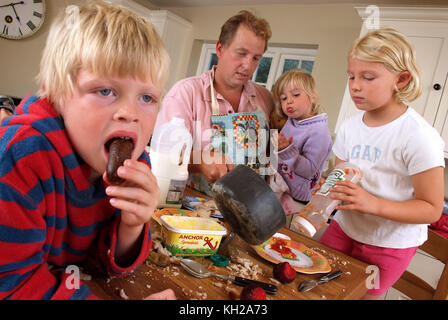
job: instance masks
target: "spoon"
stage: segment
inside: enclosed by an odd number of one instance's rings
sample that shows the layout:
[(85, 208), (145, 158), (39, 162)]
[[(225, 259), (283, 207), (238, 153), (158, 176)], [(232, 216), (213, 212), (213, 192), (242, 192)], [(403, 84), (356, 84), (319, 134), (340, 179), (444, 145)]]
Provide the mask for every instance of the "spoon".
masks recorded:
[(183, 258), (180, 262), (181, 266), (190, 274), (198, 278), (203, 278), (213, 276), (226, 280), (230, 280), (235, 284), (244, 287), (249, 284), (254, 284), (259, 286), (264, 289), (268, 293), (273, 294), (277, 292), (278, 288), (274, 285), (267, 283), (257, 281), (236, 276), (231, 275), (212, 272), (207, 269), (207, 266), (193, 260)]
[(300, 283), (298, 290), (301, 292), (306, 292), (314, 288), (319, 284), (325, 283), (331, 280), (338, 278), (343, 273), (339, 270), (334, 272), (327, 274), (323, 276), (318, 280), (306, 280)]

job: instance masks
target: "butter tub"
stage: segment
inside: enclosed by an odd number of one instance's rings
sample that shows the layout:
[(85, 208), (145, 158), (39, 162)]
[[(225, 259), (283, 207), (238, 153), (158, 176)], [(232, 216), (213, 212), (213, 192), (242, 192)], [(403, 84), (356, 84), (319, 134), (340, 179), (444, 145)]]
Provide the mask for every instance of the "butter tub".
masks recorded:
[(160, 219), (162, 226), (162, 235), (165, 246), (174, 256), (207, 256), (215, 254), (219, 247), (222, 237), (227, 232), (226, 228), (221, 225), (214, 220), (209, 218), (205, 218), (173, 215), (162, 215)]

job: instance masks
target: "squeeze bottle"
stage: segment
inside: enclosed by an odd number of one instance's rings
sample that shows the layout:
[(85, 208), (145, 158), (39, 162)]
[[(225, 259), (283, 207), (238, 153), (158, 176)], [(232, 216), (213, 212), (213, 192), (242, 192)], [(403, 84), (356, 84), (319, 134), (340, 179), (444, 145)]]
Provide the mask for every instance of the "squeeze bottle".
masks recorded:
[(327, 223), (329, 217), (337, 205), (339, 205), (340, 201), (335, 199), (331, 199), (329, 189), (335, 186), (335, 182), (344, 180), (358, 183), (362, 177), (362, 173), (358, 166), (347, 162), (337, 164), (331, 173), (330, 173), (321, 187), (315, 194), (307, 205), (301, 209), (301, 211), (292, 218), (291, 225), (301, 233), (307, 236), (312, 237), (317, 231), (320, 228)]
[(184, 119), (173, 117), (171, 121), (162, 125), (154, 130), (149, 149), (152, 171), (157, 179), (160, 191), (160, 195), (158, 204), (158, 208), (165, 207), (181, 208), (183, 197), (188, 177), (188, 167), (192, 145), (192, 136), (185, 126)]

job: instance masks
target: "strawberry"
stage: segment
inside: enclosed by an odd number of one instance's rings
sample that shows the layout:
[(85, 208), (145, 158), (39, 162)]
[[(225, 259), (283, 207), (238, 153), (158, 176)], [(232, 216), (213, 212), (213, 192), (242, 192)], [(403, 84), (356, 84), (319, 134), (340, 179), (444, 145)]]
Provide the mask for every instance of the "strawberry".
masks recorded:
[(266, 292), (260, 287), (254, 284), (248, 284), (242, 291), (240, 297), (241, 300), (266, 300)]
[(291, 266), (288, 262), (281, 262), (283, 263), (276, 264), (273, 270), (273, 272), (274, 278), (285, 284), (285, 283), (289, 283), (293, 281), (294, 280), (296, 275), (296, 271)]

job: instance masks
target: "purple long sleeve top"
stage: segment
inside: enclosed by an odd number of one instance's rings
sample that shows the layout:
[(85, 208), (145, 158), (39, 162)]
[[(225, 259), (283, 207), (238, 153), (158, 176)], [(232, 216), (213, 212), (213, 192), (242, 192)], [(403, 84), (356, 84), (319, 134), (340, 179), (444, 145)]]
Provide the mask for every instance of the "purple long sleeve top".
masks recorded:
[(327, 114), (323, 113), (301, 121), (295, 119), (289, 118), (281, 131), (287, 139), (293, 135), (293, 142), (286, 148), (278, 152), (278, 171), (282, 175), (290, 190), (292, 197), (299, 201), (309, 201), (312, 196), (311, 192), (314, 187), (320, 178), (326, 161), (331, 151), (332, 145), (332, 140), (330, 131), (328, 127), (328, 118)]

